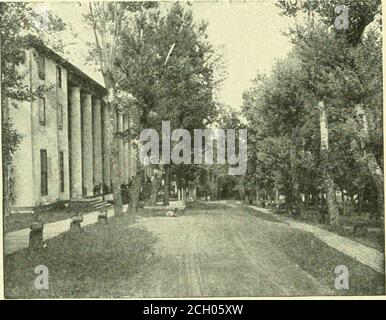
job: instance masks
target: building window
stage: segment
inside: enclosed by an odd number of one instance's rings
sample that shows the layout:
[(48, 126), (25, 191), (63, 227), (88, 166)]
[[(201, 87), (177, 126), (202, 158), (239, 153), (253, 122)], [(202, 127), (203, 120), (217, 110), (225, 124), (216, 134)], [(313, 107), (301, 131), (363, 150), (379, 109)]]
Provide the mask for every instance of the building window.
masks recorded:
[(56, 70), (57, 84), (58, 88), (62, 88), (62, 76), (61, 67), (57, 66)]
[(38, 57), (38, 74), (40, 79), (44, 80), (45, 78), (45, 57), (41, 54), (39, 54)]
[(58, 104), (58, 129), (61, 130), (63, 129), (63, 108), (62, 104)]
[(47, 155), (47, 151), (43, 149), (41, 149), (40, 151), (40, 155), (41, 175), (41, 195), (43, 196), (48, 195), (48, 172)]
[(39, 100), (39, 120), (40, 124), (45, 125), (46, 123), (46, 108), (45, 99), (44, 97), (40, 97)]
[(59, 151), (59, 162), (60, 180), (60, 192), (64, 192), (64, 155), (63, 151)]

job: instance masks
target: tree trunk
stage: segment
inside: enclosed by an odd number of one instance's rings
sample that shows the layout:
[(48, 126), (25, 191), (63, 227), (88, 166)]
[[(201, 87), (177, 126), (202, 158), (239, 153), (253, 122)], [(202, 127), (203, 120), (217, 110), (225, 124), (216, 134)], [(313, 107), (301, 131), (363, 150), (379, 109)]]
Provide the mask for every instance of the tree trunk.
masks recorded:
[(119, 159), (118, 150), (118, 142), (119, 138), (116, 136), (117, 130), (116, 107), (116, 97), (115, 92), (112, 81), (107, 74), (103, 74), (108, 94), (106, 101), (107, 107), (109, 111), (110, 119), (110, 126), (109, 135), (111, 158), (111, 175), (112, 185), (114, 204), (114, 215), (119, 216), (123, 215), (123, 207), (121, 191), (121, 182), (119, 169), (118, 164)]
[(332, 178), (329, 171), (329, 139), (328, 124), (326, 108), (324, 102), (325, 101), (320, 101), (318, 106), (319, 110), (320, 118), (320, 126), (321, 148), (320, 146), (322, 172), (324, 183), (324, 190), (325, 188), (327, 206), (329, 218), (329, 223), (335, 226), (339, 224), (339, 216), (334, 199), (335, 196), (333, 179)]
[(342, 207), (342, 211), (345, 216), (346, 213), (346, 208), (345, 201), (344, 190), (342, 187), (341, 191), (341, 195)]
[(218, 198), (218, 185), (217, 176), (215, 176), (214, 179), (214, 196), (213, 200), (217, 200)]
[(384, 211), (384, 181), (383, 172), (381, 168), (377, 162), (374, 154), (368, 150), (366, 141), (369, 141), (368, 124), (366, 115), (364, 110), (361, 105), (358, 104), (356, 107), (357, 117), (360, 123), (359, 144), (360, 149), (363, 155), (362, 160), (375, 186), (377, 191), (378, 211), (379, 215), (383, 215)]
[(214, 200), (215, 196), (215, 188), (214, 173), (210, 171), (209, 172), (209, 188), (210, 200)]
[(376, 187), (377, 192), (378, 210), (378, 216), (382, 216), (384, 212), (384, 190), (383, 173), (376, 160), (374, 155), (373, 154), (369, 154), (366, 158), (367, 166), (372, 179)]
[[(3, 153), (2, 160), (2, 172), (3, 204), (3, 217), (10, 215), (10, 199), (9, 176), (9, 165), (10, 167), (8, 156)], [(3, 139), (7, 137), (4, 136), (5, 130), (9, 130), (9, 110), (8, 99), (1, 94), (1, 99), (2, 121), (2, 147), (4, 143)], [(0, 74), (1, 76), (1, 71)]]
[(165, 168), (165, 172), (164, 177), (165, 177), (164, 182), (164, 189), (163, 202), (163, 206), (169, 206), (170, 190), (170, 180), (171, 168), (169, 164), (168, 164), (163, 168)]
[(136, 214), (138, 210), (139, 207), (140, 197), (141, 188), (143, 183), (144, 177), (144, 170), (141, 164), (139, 159), (138, 152), (139, 148), (135, 148), (136, 154), (136, 168), (135, 166), (136, 171), (134, 174), (133, 182), (130, 191), (130, 200), (126, 213), (129, 214)]
[[(7, 216), (10, 212), (9, 193), (9, 165), (7, 157), (2, 152), (2, 186), (3, 190), (2, 194), (3, 198), (3, 216)], [(8, 129), (9, 114), (9, 110), (8, 99), (4, 96), (3, 92), (2, 79), (2, 58), (1, 54), (2, 50), (2, 45), (1, 32), (0, 34), (0, 101), (2, 116), (2, 147), (4, 144), (4, 128)]]
[(108, 91), (108, 109), (110, 113), (110, 125), (112, 130), (110, 130), (110, 139), (111, 161), (111, 173), (112, 184), (114, 203), (114, 216), (121, 216), (123, 213), (123, 206), (121, 192), (121, 182), (118, 162), (119, 160), (118, 147), (119, 143), (119, 139), (116, 135), (117, 131), (117, 127), (116, 110), (114, 102), (115, 100), (115, 94), (114, 89), (110, 88)]
[(156, 173), (153, 177), (153, 179), (151, 182), (151, 192), (149, 201), (149, 205), (154, 206), (157, 204), (157, 198), (161, 183), (161, 179)]
[(310, 206), (311, 200), (311, 194), (307, 192), (305, 194), (305, 208), (308, 210)]
[(260, 190), (257, 178), (256, 181), (255, 195), (256, 199), (256, 206), (259, 207), (260, 205)]
[(141, 169), (140, 168), (134, 178), (132, 188), (130, 194), (130, 203), (128, 207), (127, 212), (131, 214), (136, 214), (138, 210), (140, 197), (140, 190), (142, 185), (143, 175), (143, 170)]
[(123, 206), (121, 192), (121, 182), (118, 163), (118, 140), (117, 138), (113, 138), (113, 142), (111, 144), (111, 158), (112, 180), (112, 184), (114, 203), (114, 214), (115, 216), (119, 216), (123, 214)]
[(358, 212), (362, 212), (363, 207), (364, 195), (365, 190), (366, 186), (366, 184), (364, 185), (360, 188), (360, 190), (358, 194)]
[(312, 203), (315, 210), (318, 206), (319, 202), (319, 193), (318, 191), (314, 191), (312, 195)]
[(192, 197), (193, 201), (196, 201), (197, 199), (197, 189), (195, 185), (192, 189)]
[(293, 132), (292, 139), (293, 141), (290, 148), (290, 158), (291, 180), (291, 193), (290, 206), (293, 210), (297, 211), (300, 209), (299, 206), (299, 200), (300, 196), (299, 191), (299, 185), (298, 176), (296, 170), (296, 152), (294, 143), (295, 139), (295, 133), (296, 131)]
[(275, 188), (275, 202), (276, 208), (279, 208), (280, 203), (279, 202), (279, 190), (277, 186)]

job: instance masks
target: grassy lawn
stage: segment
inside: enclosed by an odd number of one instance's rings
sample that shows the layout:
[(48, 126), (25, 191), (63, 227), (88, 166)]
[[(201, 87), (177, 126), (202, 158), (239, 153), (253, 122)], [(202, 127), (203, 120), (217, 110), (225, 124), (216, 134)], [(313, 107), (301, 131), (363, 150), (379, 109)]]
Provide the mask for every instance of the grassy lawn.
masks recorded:
[[(33, 220), (33, 213), (26, 214), (28, 213), (15, 213), (5, 217), (5, 231), (6, 233), (22, 229), (29, 228)], [(71, 217), (71, 213), (67, 209), (63, 208), (56, 208), (40, 213), (39, 215), (40, 219), (45, 223), (50, 223), (69, 218)]]
[[(130, 295), (130, 278), (148, 264), (154, 262), (155, 258), (151, 248), (156, 239), (148, 231), (130, 226), (133, 218), (127, 217), (113, 218), (109, 219), (108, 224), (97, 224), (84, 227), (81, 232), (75, 233), (67, 232), (47, 242), (47, 247), (34, 254), (27, 248), (5, 257), (4, 265), (5, 281), (5, 296), (9, 298), (55, 298), (100, 297), (117, 297)], [(35, 290), (34, 285), (34, 280), (36, 276), (33, 269), (39, 265), (47, 266), (49, 271), (49, 290)]]
[(208, 210), (206, 211), (214, 210), (218, 210), (225, 209), (223, 210), (229, 209), (229, 206), (225, 204), (218, 203), (214, 203), (202, 201), (197, 200), (199, 201), (197, 201), (186, 203), (185, 210), (193, 211), (196, 210)]
[[(340, 227), (333, 227), (326, 224), (322, 224), (318, 222), (318, 213), (309, 209), (307, 219), (304, 215), (296, 216), (292, 216), (289, 218), (299, 221), (307, 223), (332, 232), (363, 244), (367, 246), (383, 252), (385, 251), (385, 237), (384, 228), (369, 228), (369, 232), (362, 234), (354, 234), (353, 231), (354, 223), (363, 220), (364, 214), (354, 213), (350, 215), (340, 215)], [(381, 226), (383, 222), (379, 222)]]
[(384, 229), (378, 230), (369, 231), (366, 233), (360, 235), (356, 234), (354, 236), (352, 228), (345, 228), (341, 226), (339, 227), (334, 227), (326, 225), (322, 225), (321, 227), (327, 230), (335, 233), (342, 236), (358, 242), (362, 244), (375, 249), (382, 252), (385, 252), (385, 238)]
[(336, 266), (343, 265), (347, 267), (349, 271), (349, 290), (336, 290), (337, 295), (385, 295), (385, 279), (384, 274), (381, 274), (330, 247), (309, 233), (296, 230), (288, 230), (288, 232), (277, 232), (272, 235), (272, 243), (288, 256), (290, 260), (299, 265), (302, 269), (306, 271), (329, 287), (335, 288), (335, 275), (334, 271)]
[(275, 216), (271, 214), (264, 213), (264, 212), (259, 210), (255, 210), (251, 208), (247, 207), (245, 207), (245, 211), (246, 211), (251, 215), (256, 217), (261, 218), (268, 221), (277, 222), (281, 222), (281, 220)]
[(168, 210), (164, 208), (160, 207), (161, 208), (156, 207), (158, 208), (143, 208), (138, 210), (137, 215), (141, 217), (152, 217), (161, 216), (165, 216), (165, 213), (170, 210)]

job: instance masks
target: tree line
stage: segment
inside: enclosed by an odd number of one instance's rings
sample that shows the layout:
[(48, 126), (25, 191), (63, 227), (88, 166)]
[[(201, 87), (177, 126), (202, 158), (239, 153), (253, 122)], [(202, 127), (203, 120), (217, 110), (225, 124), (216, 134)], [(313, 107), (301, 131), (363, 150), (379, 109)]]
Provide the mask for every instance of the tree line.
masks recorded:
[[(253, 86), (243, 94), (242, 114), (247, 120), (249, 132), (249, 151), (248, 174), (245, 179), (245, 186), (249, 201), (259, 202), (270, 199), (280, 206), (280, 196), (284, 196), (286, 209), (294, 214), (313, 207), (318, 209), (321, 219), (334, 225), (339, 224), (340, 213), (344, 213), (350, 204), (358, 209), (372, 211), (379, 216), (383, 214), (383, 143), (382, 50), (381, 1), (283, 1), (277, 3), (282, 14), (300, 19), (288, 34), (294, 47), (285, 58), (276, 62), (270, 74), (258, 74), (254, 80)], [(336, 28), (335, 23), (337, 16), (335, 9), (337, 5), (345, 5), (349, 13), (348, 29)]]

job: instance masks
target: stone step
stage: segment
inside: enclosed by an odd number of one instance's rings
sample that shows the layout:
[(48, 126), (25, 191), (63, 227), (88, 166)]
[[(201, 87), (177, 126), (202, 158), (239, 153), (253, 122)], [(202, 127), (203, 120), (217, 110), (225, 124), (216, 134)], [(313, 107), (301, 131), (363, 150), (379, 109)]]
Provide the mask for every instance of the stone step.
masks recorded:
[(111, 207), (111, 204), (110, 204), (106, 202), (101, 202), (103, 203), (98, 204), (92, 207), (97, 210), (98, 210), (102, 208), (107, 208)]
[(98, 197), (98, 198), (89, 199), (85, 200), (70, 200), (70, 204), (89, 205), (95, 203), (97, 203), (103, 201), (103, 199)]
[(84, 212), (91, 211), (93, 210), (102, 208), (102, 207), (107, 205), (108, 204), (104, 201), (102, 196), (99, 196), (95, 197), (82, 199), (70, 200), (69, 205), (70, 206), (68, 206), (70, 210), (81, 210)]

